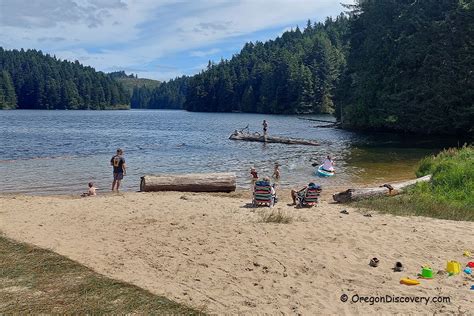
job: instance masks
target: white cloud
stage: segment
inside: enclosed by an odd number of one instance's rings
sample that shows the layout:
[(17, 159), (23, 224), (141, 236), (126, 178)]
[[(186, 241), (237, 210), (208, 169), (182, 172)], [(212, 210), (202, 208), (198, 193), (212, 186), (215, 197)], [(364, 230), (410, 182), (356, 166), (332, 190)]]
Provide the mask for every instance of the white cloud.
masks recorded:
[(213, 48), (208, 50), (203, 50), (191, 51), (189, 55), (193, 57), (207, 57), (217, 53), (221, 51), (221, 50), (217, 48)]
[[(142, 0), (0, 0), (0, 46), (7, 48), (37, 48), (65, 59), (76, 60), (101, 70), (108, 71), (114, 69), (135, 68), (142, 69), (162, 57), (169, 58), (177, 53), (187, 52), (188, 56), (203, 58), (219, 52), (219, 42), (231, 38), (271, 28), (292, 25), (309, 18), (314, 21), (322, 20), (328, 15), (335, 15), (341, 11), (340, 0), (212, 0), (202, 1)], [(149, 68), (143, 72), (155, 76), (179, 74), (179, 70), (166, 71)], [(210, 46), (216, 47), (211, 49), (202, 49)]]

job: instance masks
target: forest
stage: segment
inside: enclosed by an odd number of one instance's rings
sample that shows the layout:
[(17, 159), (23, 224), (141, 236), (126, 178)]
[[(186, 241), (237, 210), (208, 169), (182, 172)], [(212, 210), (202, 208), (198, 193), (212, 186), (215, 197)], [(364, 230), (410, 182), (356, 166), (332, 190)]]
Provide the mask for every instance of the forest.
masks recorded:
[(355, 5), (345, 5), (346, 11), (335, 18), (328, 18), (323, 22), (313, 23), (309, 20), (304, 28), (296, 27), (273, 40), (245, 44), (241, 51), (228, 60), (209, 61), (207, 68), (193, 76), (184, 76), (164, 82), (148, 81), (120, 72), (105, 74), (75, 62), (62, 61), (34, 50), (7, 51), (0, 48), (0, 108), (65, 109), (103, 109), (123, 106), (144, 109), (184, 109), (189, 111), (270, 113), (275, 114), (306, 114), (333, 113), (344, 128), (426, 134), (451, 134), (474, 135), (474, 2), (470, 0), (358, 0)]
[(123, 86), (111, 77), (90, 67), (81, 65), (78, 61), (72, 62), (61, 60), (37, 50), (5, 50), (0, 46), (0, 109), (124, 109), (129, 108), (130, 95)]
[(210, 61), (206, 69), (193, 77), (182, 77), (163, 83), (155, 89), (135, 89), (132, 96), (132, 108), (183, 108), (190, 111), (223, 112), (288, 113), (330, 113), (334, 112), (333, 95), (341, 72), (345, 65), (346, 42), (343, 37), (347, 30), (349, 21), (346, 15), (342, 14), (335, 19), (329, 18), (323, 23), (311, 23), (309, 19), (303, 31), (298, 27), (284, 33), (276, 39), (265, 42), (247, 43), (240, 52), (228, 60), (222, 60), (217, 64)]
[(467, 0), (429, 0), (419, 1), (397, 0), (358, 1), (355, 5), (346, 5), (347, 11), (335, 19), (328, 18), (325, 22), (312, 24), (309, 20), (303, 31), (297, 27), (274, 40), (246, 44), (241, 51), (229, 60), (221, 60), (218, 64), (209, 62), (207, 69), (192, 77), (184, 77), (172, 81), (172, 87), (165, 82), (157, 89), (134, 91), (134, 107), (157, 108), (183, 108), (190, 111), (277, 113), (299, 114), (304, 113), (334, 113), (345, 128), (373, 130), (381, 130), (425, 134), (451, 134), (474, 135), (474, 2)]
[(364, 1), (352, 8), (354, 12), (347, 37), (350, 45), (346, 66), (335, 94), (335, 101), (338, 119), (342, 121), (345, 127), (361, 129), (386, 130), (425, 134), (443, 134), (474, 135), (474, 2), (470, 0), (425, 0), (421, 1), (395, 0), (380, 0), (376, 1)]
[(189, 77), (185, 76), (182, 76), (154, 86), (148, 84), (136, 85), (133, 89), (131, 100), (131, 107), (141, 109), (183, 109), (183, 105), (185, 101)]

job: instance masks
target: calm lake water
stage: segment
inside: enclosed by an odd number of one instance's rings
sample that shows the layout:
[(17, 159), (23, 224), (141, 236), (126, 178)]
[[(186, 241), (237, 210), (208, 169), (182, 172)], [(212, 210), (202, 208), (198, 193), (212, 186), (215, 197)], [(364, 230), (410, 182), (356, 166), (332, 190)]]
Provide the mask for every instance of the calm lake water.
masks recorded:
[[(146, 174), (169, 173), (234, 172), (238, 175), (238, 187), (249, 187), (249, 168), (255, 165), (260, 175), (271, 175), (274, 162), (282, 164), (280, 185), (285, 187), (299, 185), (314, 180), (326, 187), (347, 186), (353, 183), (372, 183), (413, 177), (416, 163), (421, 157), (438, 151), (444, 144), (439, 140), (429, 141), (390, 135), (367, 135), (329, 128), (315, 128), (320, 123), (299, 119), (295, 116), (224, 113), (194, 113), (182, 111), (146, 110), (114, 111), (0, 111), (0, 193), (19, 192), (40, 194), (65, 193), (79, 193), (86, 190), (88, 181), (95, 181), (97, 188), (109, 190), (112, 178), (112, 170), (109, 162), (117, 147), (124, 148), (128, 171), (123, 183), (123, 190), (135, 191), (139, 189), (140, 177)], [(317, 147), (309, 146), (277, 144), (267, 144), (228, 140), (229, 135), (236, 129), (249, 125), (251, 131), (260, 131), (263, 118), (269, 122), (269, 134), (319, 140), (322, 145)], [(323, 159), (329, 153), (336, 159), (337, 175), (331, 178), (323, 179), (315, 177), (312, 163)], [(306, 116), (310, 118), (333, 119), (329, 116)]]

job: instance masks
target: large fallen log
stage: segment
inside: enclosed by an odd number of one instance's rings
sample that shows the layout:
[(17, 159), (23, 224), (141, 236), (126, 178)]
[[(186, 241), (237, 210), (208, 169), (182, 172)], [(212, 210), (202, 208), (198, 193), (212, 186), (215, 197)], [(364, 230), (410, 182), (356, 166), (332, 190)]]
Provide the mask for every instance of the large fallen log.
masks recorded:
[(171, 175), (168, 174), (164, 175), (146, 175), (141, 177), (140, 190), (144, 192), (157, 191), (171, 191), (194, 192), (228, 192), (235, 191), (236, 187), (236, 175), (233, 173), (208, 173), (206, 174), (193, 174)]
[(333, 196), (334, 201), (342, 203), (351, 202), (378, 196), (391, 195), (395, 195), (404, 191), (408, 187), (420, 182), (427, 182), (431, 180), (431, 175), (427, 175), (416, 179), (405, 181), (389, 184), (385, 184), (379, 187), (371, 188), (348, 189), (348, 190), (335, 194)]
[(341, 126), (342, 125), (338, 122), (333, 123), (324, 125), (316, 125), (313, 127), (318, 128), (340, 128)]
[(332, 120), (328, 120), (316, 119), (310, 118), (298, 117), (298, 119), (303, 120), (319, 122), (328, 123), (339, 123), (336, 121)]
[(303, 145), (318, 146), (321, 144), (317, 142), (318, 141), (295, 138), (280, 137), (270, 136), (263, 136), (259, 134), (249, 134), (237, 132), (232, 134), (228, 139), (235, 140), (249, 141), (258, 142), (273, 143), (294, 144)]

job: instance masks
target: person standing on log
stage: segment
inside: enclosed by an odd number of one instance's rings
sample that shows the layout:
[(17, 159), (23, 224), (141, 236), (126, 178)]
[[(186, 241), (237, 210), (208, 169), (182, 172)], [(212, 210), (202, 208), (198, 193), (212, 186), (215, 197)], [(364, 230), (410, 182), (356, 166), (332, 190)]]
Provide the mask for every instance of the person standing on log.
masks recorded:
[(268, 124), (265, 119), (264, 121), (263, 119), (263, 124), (262, 122), (263, 128), (263, 135), (266, 140), (267, 135), (268, 125)]
[(124, 175), (126, 175), (126, 167), (125, 160), (123, 157), (123, 150), (119, 148), (120, 149), (117, 149), (116, 155), (111, 158), (110, 162), (113, 167), (113, 176), (112, 191), (114, 191), (115, 186), (118, 193), (119, 189), (119, 188)]

